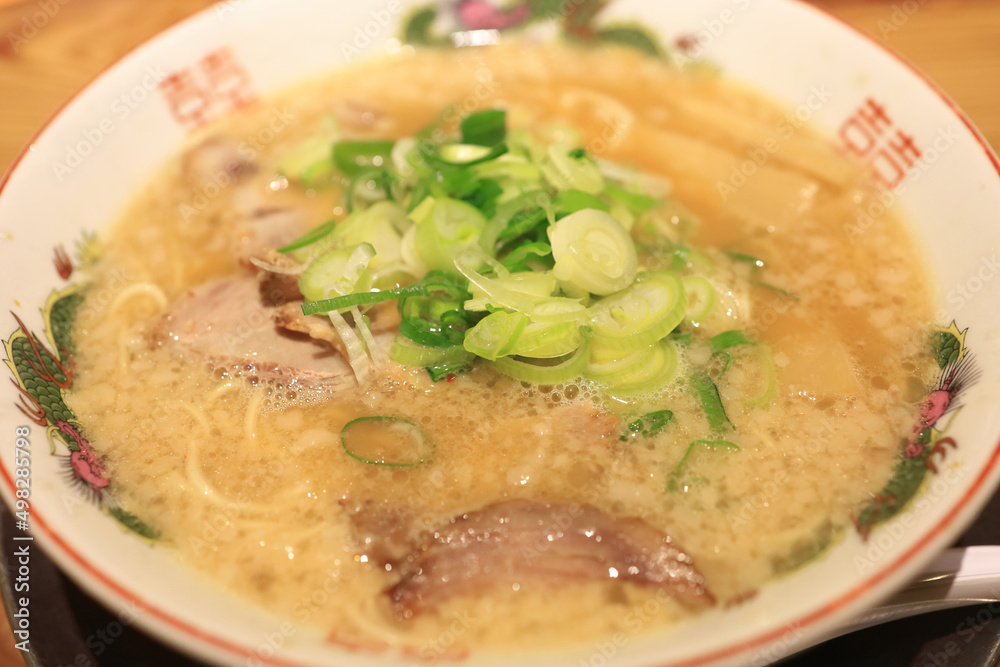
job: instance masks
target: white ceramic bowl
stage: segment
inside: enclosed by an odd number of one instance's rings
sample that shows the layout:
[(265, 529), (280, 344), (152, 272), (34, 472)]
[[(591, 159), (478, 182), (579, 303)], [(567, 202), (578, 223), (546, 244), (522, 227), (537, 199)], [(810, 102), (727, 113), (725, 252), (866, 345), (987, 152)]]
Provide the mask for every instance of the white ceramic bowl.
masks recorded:
[[(194, 112), (209, 117), (225, 112), (234, 97), (207, 93), (206, 66), (224, 69), (249, 91), (261, 97), (352, 61), (399, 47), (400, 23), (412, 5), (404, 0), (347, 2), (255, 0), (227, 0), (181, 24), (133, 52), (75, 97), (33, 142), (1, 185), (0, 218), (14, 238), (0, 241), (0, 293), (28, 329), (42, 335), (45, 327), (38, 310), (53, 289), (65, 286), (52, 269), (53, 247), (72, 247), (84, 231), (98, 230), (115, 217), (124, 203), (185, 140)], [(600, 19), (638, 18), (668, 45), (685, 36), (689, 53), (718, 63), (726, 74), (756, 86), (872, 160), (888, 181), (899, 180), (883, 197), (887, 205), (904, 207), (932, 256), (941, 303), (940, 323), (956, 321), (981, 370), (1000, 366), (1000, 281), (993, 282), (998, 273), (1000, 182), (997, 159), (958, 109), (925, 78), (857, 33), (804, 3), (787, 0), (716, 0), (706, 1), (616, 0)], [(854, 531), (821, 560), (764, 588), (756, 598), (737, 608), (713, 611), (675, 631), (618, 644), (608, 639), (555, 656), (524, 656), (521, 665), (599, 665), (652, 665), (763, 664), (784, 655), (897, 588), (962, 531), (992, 492), (1000, 475), (1000, 375), (987, 372), (961, 396), (964, 407), (947, 428), (955, 444), (914, 503), (863, 541)], [(87, 591), (163, 641), (210, 662), (239, 665), (400, 665), (410, 661), (388, 655), (352, 653), (328, 644), (314, 631), (292, 626), (211, 589), (174, 565), (167, 556), (125, 532), (91, 503), (79, 502), (64, 479), (66, 449), (59, 443), (51, 456), (45, 431), (16, 408), (18, 392), (8, 389), (0, 406), (0, 493), (12, 508), (25, 450), (30, 453), (30, 521), (33, 548), (41, 547)], [(173, 111), (164, 91), (178, 72), (189, 77), (186, 101)], [(28, 447), (17, 448), (18, 427), (29, 426)], [(205, 61), (223, 48), (231, 62)], [(919, 152), (896, 148), (908, 136)], [(508, 660), (477, 658), (475, 664), (500, 665)], [(19, 325), (9, 319), (2, 333), (7, 337)]]

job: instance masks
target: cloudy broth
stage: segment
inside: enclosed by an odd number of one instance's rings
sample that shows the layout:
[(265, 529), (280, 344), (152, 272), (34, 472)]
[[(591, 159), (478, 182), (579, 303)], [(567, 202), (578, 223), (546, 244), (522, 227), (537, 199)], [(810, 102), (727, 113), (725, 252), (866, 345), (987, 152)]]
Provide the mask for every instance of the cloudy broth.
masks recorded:
[[(726, 328), (744, 330), (772, 350), (778, 389), (766, 405), (749, 405), (747, 391), (761, 380), (738, 358), (718, 385), (740, 450), (695, 450), (674, 476), (690, 442), (711, 437), (683, 371), (694, 361), (683, 357), (678, 378), (656, 402), (676, 415), (670, 426), (649, 439), (623, 441), (617, 436), (635, 407), (608, 401), (583, 382), (533, 389), (484, 369), (433, 385), (422, 371), (395, 370), (366, 393), (233, 374), (149, 341), (164, 305), (135, 291), (123, 302), (84, 308), (77, 326), (77, 380), (70, 403), (107, 466), (121, 504), (161, 532), (161, 547), (215, 586), (351, 645), (409, 647), (428, 656), (460, 654), (466, 649), (565, 645), (619, 632), (633, 636), (675, 624), (693, 612), (652, 590), (611, 579), (553, 586), (530, 582), (446, 601), (430, 612), (403, 621), (389, 614), (384, 592), (397, 574), (360, 556), (348, 511), (356, 507), (409, 508), (417, 525), (431, 530), (459, 514), (508, 498), (591, 505), (612, 516), (638, 517), (670, 536), (690, 555), (721, 605), (747, 595), (836, 540), (862, 506), (892, 475), (901, 443), (911, 432), (930, 369), (924, 346), (933, 306), (922, 259), (901, 222), (886, 214), (856, 239), (850, 225), (878, 192), (863, 171), (816, 134), (788, 123), (786, 111), (706, 70), (686, 73), (627, 51), (505, 46), (494, 49), (413, 54), (343, 72), (262, 103), (205, 131), (239, 140), (253, 137), (279, 113), (292, 120), (268, 144), (249, 147), (257, 170), (209, 198), (205, 182), (192, 181), (182, 156), (166, 166), (106, 237), (104, 257), (93, 271), (94, 293), (122, 294), (129, 285), (154, 285), (169, 303), (208, 280), (241, 271), (230, 241), (250, 207), (296, 206), (309, 212), (307, 228), (338, 214), (338, 194), (274, 186), (277, 165), (292, 146), (322, 131), (330, 113), (348, 117), (345, 131), (358, 138), (410, 136), (435, 119), (496, 106), (508, 108), (511, 125), (544, 134), (575, 126), (592, 154), (668, 178), (685, 217), (698, 221), (694, 238), (722, 285), (745, 269), (722, 249), (767, 258), (766, 283), (733, 293)], [(432, 463), (405, 469), (364, 465), (344, 452), (339, 432), (354, 417), (389, 414), (411, 420), (432, 435), (436, 448)], [(734, 188), (731, 177), (753, 148), (769, 138), (780, 148)]]

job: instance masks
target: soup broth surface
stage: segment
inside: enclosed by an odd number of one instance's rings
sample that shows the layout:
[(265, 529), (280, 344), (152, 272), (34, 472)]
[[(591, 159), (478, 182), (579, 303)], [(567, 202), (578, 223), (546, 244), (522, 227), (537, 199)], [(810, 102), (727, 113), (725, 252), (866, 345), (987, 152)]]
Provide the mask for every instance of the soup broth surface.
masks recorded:
[[(266, 101), (206, 130), (139, 195), (107, 236), (76, 331), (77, 381), (70, 405), (107, 465), (119, 502), (161, 533), (159, 545), (208, 581), (277, 615), (352, 645), (408, 647), (429, 656), (458, 654), (468, 648), (554, 647), (623, 632), (630, 636), (672, 626), (693, 612), (649, 589), (611, 579), (554, 585), (533, 581), (495, 587), (486, 595), (452, 597), (428, 612), (403, 621), (389, 614), (384, 592), (398, 575), (363, 556), (352, 523), (353, 513), (386, 511), (429, 531), (457, 516), (507, 498), (587, 504), (615, 517), (637, 517), (671, 536), (692, 558), (720, 604), (736, 601), (819, 553), (848, 529), (859, 510), (890, 478), (932, 372), (925, 346), (933, 306), (921, 257), (900, 221), (886, 214), (857, 238), (851, 224), (878, 192), (863, 171), (810, 129), (789, 124), (787, 111), (710, 71), (686, 71), (622, 50), (519, 45), (451, 52), (419, 52), (342, 72)], [(435, 385), (422, 370), (389, 369), (369, 391), (269, 380), (185, 354), (169, 342), (151, 342), (165, 307), (206, 281), (246, 271), (236, 260), (232, 242), (252, 210), (293, 207), (304, 212), (302, 231), (344, 212), (339, 191), (307, 191), (278, 177), (278, 166), (297, 145), (336, 124), (347, 138), (409, 137), (443, 115), (446, 125), (471, 112), (505, 107), (511, 125), (553, 141), (576, 129), (589, 153), (670, 180), (673, 231), (689, 226), (717, 285), (730, 286), (720, 297), (722, 317), (682, 349), (678, 378), (655, 400), (611, 401), (583, 382), (532, 388), (483, 368)], [(687, 370), (706, 361), (705, 336), (739, 328), (771, 350), (778, 388), (764, 405), (752, 402), (761, 381), (753, 350), (738, 351), (718, 387), (733, 428), (724, 438), (737, 448), (694, 448), (678, 469), (692, 441), (713, 440)], [(349, 420), (387, 414), (417, 423), (434, 441), (434, 458), (425, 465), (397, 468), (363, 464), (344, 451), (340, 433)], [(254, 165), (225, 184), (191, 166), (220, 137)], [(619, 438), (630, 418), (655, 408), (672, 410), (674, 421), (650, 438)], [(738, 187), (726, 187), (751, 150), (772, 137), (779, 148)], [(745, 281), (748, 266), (723, 251), (735, 251), (767, 260), (759, 281)], [(134, 285), (154, 286), (165, 298), (158, 300)], [(649, 254), (642, 261), (651, 269), (662, 259)]]

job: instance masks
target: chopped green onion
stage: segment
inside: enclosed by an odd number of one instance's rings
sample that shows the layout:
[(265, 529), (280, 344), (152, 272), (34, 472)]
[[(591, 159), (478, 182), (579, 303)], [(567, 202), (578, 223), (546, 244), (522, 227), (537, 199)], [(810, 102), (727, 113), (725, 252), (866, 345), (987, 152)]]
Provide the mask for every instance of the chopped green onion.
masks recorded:
[(288, 254), (311, 245), (324, 237), (332, 231), (339, 223), (335, 220), (331, 220), (314, 228), (301, 237), (277, 250), (283, 254)]
[(431, 203), (425, 210), (426, 202), (411, 214), (411, 218), (416, 222), (416, 248), (424, 264), (431, 269), (449, 272), (455, 272), (455, 259), (473, 249), (478, 249), (480, 236), (487, 222), (482, 213), (475, 207), (462, 201), (448, 198), (427, 200)]
[(765, 379), (763, 391), (757, 396), (745, 399), (746, 405), (750, 407), (762, 407), (767, 405), (773, 398), (777, 390), (777, 375), (772, 353), (768, 345), (757, 345), (754, 349), (764, 367)]
[(688, 300), (688, 307), (684, 319), (695, 322), (700, 322), (714, 309), (716, 302), (716, 293), (710, 282), (702, 276), (685, 277), (682, 281)]
[(584, 336), (580, 326), (575, 321), (553, 323), (531, 322), (527, 326), (516, 340), (510, 355), (534, 358), (555, 358), (564, 356), (577, 350), (584, 343)]
[(393, 194), (393, 184), (396, 180), (394, 175), (386, 169), (369, 169), (362, 172), (353, 178), (347, 188), (346, 207), (349, 212), (354, 212), (357, 207), (358, 199), (367, 202), (373, 202), (385, 200), (393, 201), (395, 198)]
[(758, 281), (751, 281), (751, 284), (760, 287), (773, 291), (794, 301), (799, 301), (800, 297), (784, 289), (769, 283)]
[(664, 204), (661, 199), (627, 191), (619, 187), (610, 184), (606, 186), (604, 194), (611, 199), (625, 206), (632, 212), (639, 215), (654, 210)]
[(537, 242), (527, 242), (512, 249), (500, 260), (502, 265), (510, 272), (521, 272), (531, 270), (535, 267), (540, 266), (544, 269), (550, 269), (555, 265), (551, 255), (552, 250), (549, 244), (539, 241)]
[(351, 214), (329, 233), (328, 240), (336, 246), (352, 246), (362, 243), (369, 243), (374, 247), (376, 256), (372, 263), (373, 268), (386, 264), (400, 261), (402, 258), (400, 229), (410, 224), (405, 211), (399, 206), (391, 202), (378, 202), (369, 208)]
[(395, 141), (340, 141), (335, 144), (333, 150), (333, 160), (335, 164), (346, 176), (354, 178), (371, 169), (385, 167), (391, 164), (391, 156)]
[(666, 272), (645, 272), (627, 289), (599, 301), (592, 309), (592, 323), (594, 339), (610, 347), (625, 349), (635, 349), (645, 347), (663, 338), (676, 328), (683, 319), (687, 308), (687, 298), (680, 279), (674, 274)]
[(424, 367), (440, 365), (464, 365), (472, 361), (473, 356), (460, 346), (454, 346), (446, 348), (438, 348), (420, 345), (403, 336), (396, 336), (390, 355), (392, 361), (407, 366)]
[(289, 155), (284, 158), (278, 167), (278, 172), (289, 179), (297, 181), (305, 188), (312, 188), (329, 184), (335, 173), (335, 169), (331, 156), (332, 147), (336, 140), (329, 136), (313, 136), (302, 143)]
[(706, 447), (711, 449), (726, 448), (739, 451), (740, 447), (731, 442), (724, 440), (694, 440), (688, 447), (683, 457), (674, 470), (669, 479), (667, 485), (667, 491), (674, 492), (677, 490), (677, 482), (684, 466), (695, 447), (700, 446)]
[(578, 326), (585, 326), (588, 315), (588, 309), (579, 300), (565, 297), (550, 297), (537, 300), (528, 314), (533, 322), (550, 324), (571, 322)]
[(309, 263), (299, 278), (299, 290), (306, 299), (312, 301), (323, 299), (333, 294), (340, 295), (368, 290), (371, 286), (371, 276), (367, 269), (375, 253), (374, 247), (366, 242), (354, 247), (336, 248), (327, 251)]
[(531, 232), (549, 219), (549, 211), (552, 205), (551, 200), (546, 193), (539, 191), (526, 193), (509, 202), (498, 206), (495, 215), (495, 220), (500, 228), (497, 240), (503, 243), (517, 238)]
[(516, 184), (524, 190), (533, 190), (541, 186), (542, 173), (539, 167), (531, 162), (521, 157), (509, 153), (494, 160), (472, 166), (471, 170), (478, 179), (495, 179), (508, 181)]
[(566, 190), (558, 193), (553, 202), (555, 212), (557, 217), (563, 217), (585, 209), (594, 209), (606, 212), (611, 212), (611, 206), (599, 197), (589, 193), (578, 190)]
[[(486, 225), (480, 237), (480, 246), (484, 252), (492, 256), (496, 254), (498, 242), (502, 239), (509, 240), (525, 233), (544, 221), (548, 216), (548, 211), (551, 207), (552, 201), (548, 194), (542, 191), (530, 191), (520, 195), (509, 201), (497, 206), (491, 220)], [(516, 225), (517, 229), (510, 229), (512, 225)]]
[(540, 165), (544, 176), (551, 186), (559, 191), (570, 190), (578, 190), (598, 196), (605, 188), (604, 179), (595, 161), (584, 152), (582, 156), (578, 151), (567, 150), (565, 146), (554, 144), (548, 148), (546, 159)]
[(421, 427), (406, 419), (387, 416), (370, 416), (353, 419), (345, 425), (341, 432), (341, 440), (343, 448), (348, 455), (362, 463), (392, 467), (411, 467), (429, 463), (433, 458), (435, 451), (434, 441)]
[(672, 256), (670, 259), (669, 270), (676, 272), (679, 272), (687, 266), (688, 260), (691, 254), (691, 249), (686, 246), (678, 245), (674, 247)]
[(412, 297), (431, 297), (435, 295), (454, 301), (468, 298), (468, 293), (450, 276), (435, 271), (427, 274), (422, 282), (412, 285), (391, 290), (356, 293), (334, 298), (304, 303), (301, 307), (304, 315), (309, 315), (342, 310), (355, 306), (373, 304), (387, 301)]
[(642, 372), (648, 366), (653, 354), (654, 344), (640, 349), (630, 350), (623, 350), (619, 348), (610, 348), (597, 343), (591, 343), (591, 359), (586, 370), (585, 376), (592, 381), (604, 384), (610, 384), (616, 378)]
[[(671, 341), (665, 340), (650, 345), (646, 350), (639, 351), (641, 356), (626, 355), (623, 359), (610, 362), (596, 362), (593, 354), (585, 376), (607, 388), (612, 395), (621, 397), (652, 392), (664, 387), (675, 377), (678, 365), (676, 348)], [(621, 367), (615, 371), (615, 366)]]
[(399, 308), (401, 316), (400, 334), (421, 345), (443, 348), (462, 345), (466, 332), (472, 325), (472, 318), (463, 307), (463, 303), (469, 295), (465, 290), (453, 285), (436, 285), (436, 294), (430, 290), (428, 295), (405, 296), (400, 301)]
[[(424, 368), (433, 382), (438, 382), (451, 379), (454, 375), (468, 370), (468, 364), (456, 364), (442, 363), (428, 366)], [(475, 355), (470, 355), (473, 360)]]
[[(582, 317), (584, 309), (578, 300), (559, 297), (548, 297), (538, 293), (538, 287), (545, 284), (554, 275), (550, 273), (536, 274), (529, 280), (509, 276), (505, 278), (491, 278), (479, 273), (465, 258), (461, 257), (455, 261), (455, 267), (469, 280), (470, 290), (475, 297), (465, 304), (466, 310), (486, 310), (488, 306), (507, 309), (527, 314), (537, 321), (544, 321), (535, 316), (537, 308), (544, 303), (549, 311), (557, 311), (562, 315), (568, 312), (576, 312), (575, 319)], [(567, 319), (560, 316), (560, 320)]]
[(461, 158), (457, 160), (448, 159), (447, 154), (451, 152), (445, 147), (427, 143), (420, 143), (417, 148), (425, 162), (434, 169), (444, 170), (462, 167), (469, 167), (494, 160), (507, 153), (509, 149), (505, 143), (500, 143), (486, 150), (477, 152), (478, 157), (473, 157), (469, 152), (463, 151), (455, 152), (452, 157)]
[(699, 373), (694, 376), (694, 386), (711, 429), (716, 432), (734, 428), (722, 403), (718, 388), (707, 374)]
[(762, 269), (766, 267), (766, 263), (761, 259), (755, 256), (744, 253), (732, 251), (725, 251), (725, 254), (732, 260), (750, 264), (755, 269)]
[(620, 441), (627, 442), (630, 438), (634, 439), (640, 436), (647, 438), (654, 435), (666, 427), (667, 424), (672, 421), (674, 415), (671, 410), (658, 410), (647, 414), (631, 422), (627, 426), (629, 434), (620, 436)]
[(478, 356), (492, 361), (512, 353), (516, 344), (524, 331), (528, 323), (528, 317), (520, 313), (508, 313), (504, 311), (499, 311), (490, 314), (466, 333), (464, 340), (464, 349)]
[(500, 357), (494, 363), (496, 368), (503, 373), (520, 381), (544, 385), (551, 385), (571, 381), (581, 376), (586, 367), (589, 357), (589, 345), (585, 342), (575, 353), (562, 358), (536, 363), (532, 363), (511, 357)]
[(350, 294), (339, 297), (302, 303), (301, 308), (304, 315), (311, 315), (344, 310), (353, 306), (366, 305), (397, 299), (404, 294), (427, 294), (426, 289), (422, 286), (412, 286), (393, 290)]
[(638, 262), (634, 243), (628, 233), (609, 213), (592, 209), (585, 209), (564, 218), (547, 229), (555, 260), (555, 274), (559, 280), (592, 294), (609, 295), (629, 287), (636, 278)]
[(744, 345), (757, 345), (756, 341), (748, 337), (742, 331), (734, 330), (721, 333), (712, 338), (709, 342), (714, 356), (725, 359), (723, 367), (718, 374), (720, 378), (726, 373), (730, 366), (732, 361), (732, 355), (727, 350), (733, 347)]
[(461, 122), (460, 127), (462, 138), (462, 143), (488, 147), (492, 147), (505, 141), (507, 133), (506, 126), (506, 112), (502, 110), (489, 110), (470, 115)]
[(462, 143), (464, 144), (445, 144), (439, 149), (439, 154), (442, 159), (450, 164), (457, 165), (466, 165), (481, 162), (483, 158), (491, 154), (491, 148), (485, 146)]
[(713, 337), (709, 342), (713, 352), (717, 353), (735, 346), (746, 345), (756, 345), (756, 341), (750, 338), (744, 333), (738, 330), (731, 330), (719, 334)]

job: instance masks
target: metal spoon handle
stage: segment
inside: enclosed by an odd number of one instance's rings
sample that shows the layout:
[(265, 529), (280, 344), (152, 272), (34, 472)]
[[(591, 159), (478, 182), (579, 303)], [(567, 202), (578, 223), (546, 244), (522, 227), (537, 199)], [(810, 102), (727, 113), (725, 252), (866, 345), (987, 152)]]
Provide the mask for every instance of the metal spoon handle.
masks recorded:
[(876, 625), (920, 614), (971, 605), (1000, 601), (1000, 546), (979, 546), (960, 549), (949, 549), (933, 560), (915, 580), (878, 606), (864, 612), (849, 623), (835, 630), (828, 639)]

